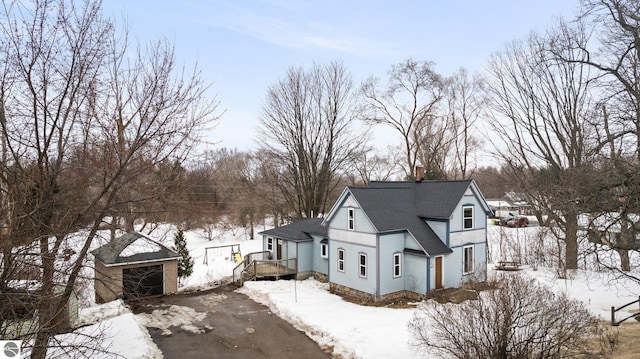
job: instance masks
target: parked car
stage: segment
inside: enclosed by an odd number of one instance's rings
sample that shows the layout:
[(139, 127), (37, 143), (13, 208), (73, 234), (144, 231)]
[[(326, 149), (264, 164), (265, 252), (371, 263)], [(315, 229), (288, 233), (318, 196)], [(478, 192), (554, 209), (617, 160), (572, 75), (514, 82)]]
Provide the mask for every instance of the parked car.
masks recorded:
[(521, 216), (517, 216), (509, 212), (509, 216), (501, 217), (499, 221), (499, 225), (511, 227), (526, 227), (529, 223), (529, 221), (527, 217)]
[(507, 221), (506, 225), (509, 227), (526, 227), (529, 223), (528, 217), (518, 216)]

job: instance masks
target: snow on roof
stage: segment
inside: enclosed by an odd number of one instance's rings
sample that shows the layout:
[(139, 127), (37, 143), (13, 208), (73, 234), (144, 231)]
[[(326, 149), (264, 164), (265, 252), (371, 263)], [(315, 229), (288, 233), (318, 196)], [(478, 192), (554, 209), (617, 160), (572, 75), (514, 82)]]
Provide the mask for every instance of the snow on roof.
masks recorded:
[(150, 239), (145, 236), (141, 236), (131, 243), (120, 252), (120, 257), (129, 257), (133, 256), (137, 254), (149, 253), (158, 252), (162, 250), (162, 246), (158, 243)]
[(150, 238), (138, 232), (129, 232), (115, 239), (96, 249), (91, 252), (94, 256), (106, 265), (118, 265), (136, 262), (145, 262), (168, 259), (177, 259), (180, 255)]

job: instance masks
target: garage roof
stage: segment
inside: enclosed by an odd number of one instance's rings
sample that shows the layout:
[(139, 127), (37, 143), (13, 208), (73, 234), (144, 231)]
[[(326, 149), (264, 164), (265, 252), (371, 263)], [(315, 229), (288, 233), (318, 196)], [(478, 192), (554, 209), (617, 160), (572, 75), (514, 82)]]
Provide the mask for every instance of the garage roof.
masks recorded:
[(121, 265), (142, 262), (153, 262), (161, 260), (179, 259), (180, 255), (172, 250), (139, 232), (129, 232), (90, 252), (105, 265)]

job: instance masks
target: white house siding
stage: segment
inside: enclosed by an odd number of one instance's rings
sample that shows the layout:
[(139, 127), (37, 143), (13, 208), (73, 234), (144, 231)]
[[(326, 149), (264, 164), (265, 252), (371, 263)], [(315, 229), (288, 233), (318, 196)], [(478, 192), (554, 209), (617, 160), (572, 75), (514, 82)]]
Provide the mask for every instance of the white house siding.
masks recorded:
[(450, 247), (456, 247), (464, 245), (471, 243), (482, 243), (486, 242), (486, 228), (480, 228), (480, 229), (460, 231), (450, 233)]
[(396, 233), (391, 234), (381, 235), (379, 241), (379, 294), (383, 295), (400, 291), (406, 289), (403, 276), (396, 278), (393, 275), (393, 254), (400, 252), (402, 257), (405, 246), (405, 233)]
[[(378, 269), (376, 265), (376, 250), (375, 246), (365, 246), (336, 239), (332, 236), (330, 237), (329, 260), (329, 277), (331, 282), (343, 286), (355, 289), (372, 295), (376, 295), (376, 274)], [(367, 253), (367, 277), (363, 278), (359, 276), (359, 271), (358, 262), (360, 253)], [(337, 267), (338, 265), (338, 249), (345, 249), (345, 268), (344, 272), (339, 272)]]
[(329, 262), (328, 258), (322, 258), (321, 253), (321, 240), (325, 237), (315, 236), (314, 234), (313, 239), (314, 239), (312, 244), (313, 248), (312, 259), (312, 271), (323, 274), (328, 276), (328, 268)]
[(328, 230), (328, 235), (331, 240), (335, 239), (343, 242), (347, 242), (360, 245), (367, 246), (376, 246), (376, 234), (372, 232), (366, 233), (333, 228), (333, 220), (331, 226)]

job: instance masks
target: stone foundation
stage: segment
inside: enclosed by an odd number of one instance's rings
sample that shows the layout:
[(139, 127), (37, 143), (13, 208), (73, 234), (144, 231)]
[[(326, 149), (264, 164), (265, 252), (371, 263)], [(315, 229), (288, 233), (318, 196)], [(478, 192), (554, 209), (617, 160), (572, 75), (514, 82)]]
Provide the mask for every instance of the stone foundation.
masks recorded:
[(381, 305), (405, 301), (418, 301), (424, 298), (424, 296), (416, 293), (404, 290), (383, 295), (378, 296), (334, 283), (330, 283), (330, 292), (336, 294), (356, 303), (369, 304), (383, 304)]
[(314, 271), (313, 276), (317, 281), (324, 283), (327, 283), (328, 281), (328, 276), (325, 274), (317, 272), (315, 272)]

